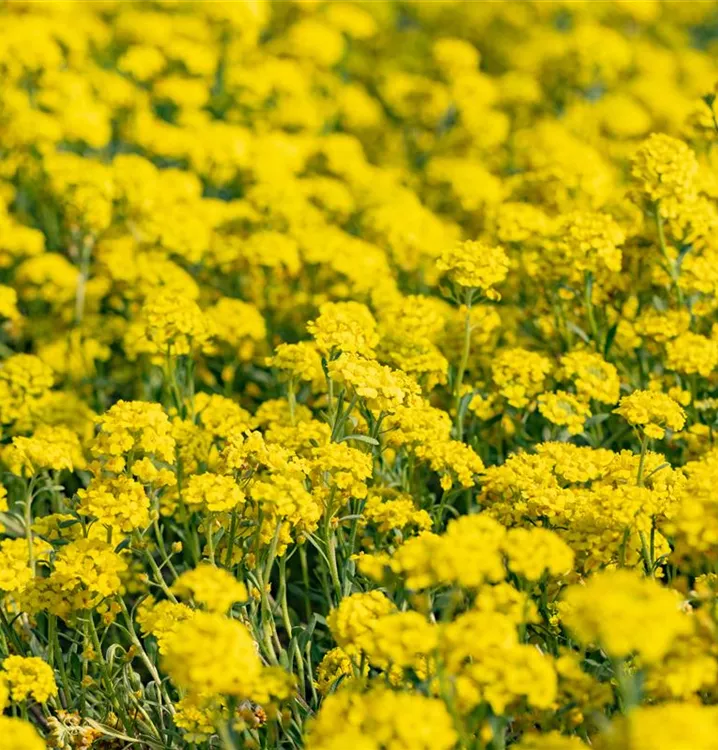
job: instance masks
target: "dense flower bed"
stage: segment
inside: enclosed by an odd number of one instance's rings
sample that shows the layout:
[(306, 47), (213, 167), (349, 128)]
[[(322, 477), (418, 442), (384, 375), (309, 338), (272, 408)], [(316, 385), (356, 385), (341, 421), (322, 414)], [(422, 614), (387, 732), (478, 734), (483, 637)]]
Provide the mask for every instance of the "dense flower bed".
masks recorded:
[(7, 2), (0, 15), (0, 750), (309, 748), (315, 750), (716, 750), (718, 746), (718, 445), (718, 121), (716, 117), (718, 10), (714, 2), (157, 2)]

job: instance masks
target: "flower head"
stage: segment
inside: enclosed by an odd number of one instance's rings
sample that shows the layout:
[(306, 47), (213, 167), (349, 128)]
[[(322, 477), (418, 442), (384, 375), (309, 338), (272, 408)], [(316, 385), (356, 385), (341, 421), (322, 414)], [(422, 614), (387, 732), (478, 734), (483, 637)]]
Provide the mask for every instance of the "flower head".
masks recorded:
[(664, 437), (666, 428), (670, 429), (675, 432), (681, 430), (685, 422), (685, 415), (683, 410), (676, 401), (666, 394), (655, 391), (646, 391), (638, 390), (629, 395), (622, 398), (615, 412), (619, 414), (627, 420), (629, 424), (640, 427), (649, 438), (660, 439)]
[(437, 263), (438, 269), (446, 274), (455, 283), (462, 287), (480, 290), (483, 294), (491, 299), (495, 299), (499, 296), (494, 287), (505, 280), (508, 272), (509, 264), (507, 255), (501, 247), (492, 246), (480, 241), (464, 241), (444, 251)]

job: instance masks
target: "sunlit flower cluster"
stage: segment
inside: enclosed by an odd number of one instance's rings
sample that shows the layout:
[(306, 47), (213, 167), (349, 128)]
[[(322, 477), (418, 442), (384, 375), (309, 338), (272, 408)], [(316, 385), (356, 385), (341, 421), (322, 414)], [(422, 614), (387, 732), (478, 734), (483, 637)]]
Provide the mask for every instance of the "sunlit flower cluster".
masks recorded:
[(660, 0), (453, 2), (306, 0), (14, 2), (0, 5), (0, 750), (260, 750), (718, 750), (718, 699), (718, 10), (716, 3)]

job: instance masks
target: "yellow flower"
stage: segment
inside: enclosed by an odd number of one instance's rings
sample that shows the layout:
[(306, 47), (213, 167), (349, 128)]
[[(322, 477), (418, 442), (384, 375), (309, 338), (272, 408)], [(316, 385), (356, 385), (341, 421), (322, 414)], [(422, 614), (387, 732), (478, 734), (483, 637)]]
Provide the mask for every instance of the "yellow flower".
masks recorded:
[(696, 178), (698, 170), (698, 163), (694, 154), (686, 143), (663, 133), (653, 133), (637, 149), (632, 159), (632, 175), (637, 182), (643, 194), (654, 203), (661, 202), (661, 211), (665, 217), (666, 202), (671, 203), (689, 201), (696, 197)]
[(28, 420), (33, 410), (37, 406), (39, 401), (52, 387), (54, 378), (51, 369), (36, 356), (23, 354), (15, 354), (6, 359), (0, 368), (0, 421), (4, 424)]
[(175, 632), (180, 623), (195, 616), (195, 611), (183, 603), (175, 603), (167, 600), (156, 603), (153, 597), (149, 597), (140, 604), (137, 613), (137, 621), (143, 633), (153, 635), (158, 641), (160, 652), (164, 653), (166, 642), (170, 635)]
[(249, 699), (260, 682), (263, 668), (253, 640), (245, 625), (216, 613), (197, 612), (192, 618), (183, 621), (165, 638), (163, 664), (173, 682), (180, 688), (196, 695), (215, 696), (226, 695)]
[(245, 584), (235, 579), (229, 572), (206, 563), (200, 563), (196, 568), (183, 572), (172, 586), (172, 591), (179, 596), (191, 598), (206, 607), (208, 611), (225, 614), (235, 602), (245, 602), (248, 596)]
[(510, 405), (519, 409), (525, 407), (531, 399), (538, 395), (543, 388), (544, 382), (551, 369), (551, 361), (541, 354), (518, 348), (512, 348), (503, 351), (496, 356), (492, 365), (492, 377), (494, 383)]
[(126, 476), (120, 476), (113, 479), (94, 478), (86, 488), (78, 491), (79, 502), (78, 513), (93, 517), (101, 524), (109, 527), (114, 531), (127, 534), (136, 529), (145, 529), (150, 524), (150, 509), (149, 500), (142, 485)]
[(237, 403), (229, 398), (216, 394), (198, 393), (194, 403), (196, 413), (203, 427), (212, 435), (222, 438), (227, 438), (231, 433), (248, 430), (252, 423), (251, 415)]
[(551, 243), (548, 255), (547, 273), (555, 277), (564, 276), (577, 285), (583, 285), (585, 273), (591, 272), (596, 279), (605, 282), (607, 274), (616, 274), (621, 271), (622, 259), (622, 252), (620, 248), (625, 239), (624, 232), (612, 217), (604, 214), (584, 212), (573, 212), (563, 216), (555, 228), (556, 239)]
[(13, 701), (21, 701), (31, 697), (39, 703), (45, 703), (57, 694), (57, 688), (52, 668), (40, 658), (36, 657), (8, 656), (2, 663), (2, 676), (7, 680)]
[(427, 674), (427, 660), (438, 646), (438, 626), (427, 621), (426, 617), (417, 612), (409, 611), (387, 614), (372, 622), (369, 628), (353, 641), (352, 645), (366, 655), (371, 665), (387, 671), (391, 666), (405, 668), (412, 668), (415, 672)]
[(624, 570), (598, 572), (584, 585), (574, 585), (567, 590), (562, 603), (563, 618), (566, 626), (584, 645), (599, 645), (612, 658), (625, 658), (636, 652), (646, 662), (657, 662), (666, 654), (676, 637), (689, 631), (691, 625), (689, 617), (681, 611), (680, 600), (676, 592), (663, 587), (653, 579), (644, 579), (632, 571)]
[(351, 354), (343, 354), (328, 364), (329, 375), (335, 381), (343, 384), (352, 392), (357, 394), (373, 412), (390, 412), (418, 395), (419, 387), (404, 374), (374, 361)]
[(563, 380), (571, 380), (575, 385), (577, 392), (584, 400), (593, 399), (605, 404), (614, 404), (619, 400), (620, 380), (615, 366), (607, 362), (599, 353), (579, 350), (567, 353), (561, 357), (558, 377)]
[(515, 528), (509, 530), (503, 546), (508, 558), (508, 567), (512, 572), (522, 576), (531, 581), (536, 581), (546, 572), (553, 576), (567, 575), (573, 569), (574, 553), (570, 548), (557, 534), (549, 530), (536, 527), (532, 529)]
[(174, 704), (175, 710), (173, 721), (176, 726), (183, 730), (185, 739), (189, 742), (198, 743), (206, 741), (215, 731), (215, 727), (222, 721), (226, 721), (225, 712), (221, 711), (219, 701), (198, 700), (192, 697), (186, 697), (181, 699)]
[(638, 390), (629, 395), (622, 398), (615, 412), (619, 414), (627, 420), (629, 424), (640, 427), (649, 438), (660, 439), (664, 437), (666, 428), (676, 432), (681, 430), (685, 422), (685, 415), (683, 409), (669, 396), (660, 392)]
[(685, 703), (667, 703), (655, 706), (640, 706), (625, 717), (617, 717), (598, 739), (596, 745), (601, 750), (641, 750), (649, 747), (655, 750), (714, 750), (718, 731), (718, 710), (713, 706)]
[(352, 678), (354, 673), (354, 669), (353, 662), (348, 652), (338, 646), (327, 652), (317, 666), (315, 673), (316, 679), (316, 688), (323, 695), (327, 695), (337, 681), (341, 679), (344, 682)]
[(431, 442), (419, 445), (414, 449), (417, 458), (427, 462), (432, 470), (440, 474), (440, 483), (443, 490), (447, 491), (456, 483), (466, 488), (474, 486), (477, 475), (483, 471), (484, 465), (477, 453), (469, 446), (459, 441), (451, 440), (437, 442)]
[(704, 377), (710, 376), (718, 364), (718, 341), (704, 336), (687, 331), (666, 343), (666, 365), (671, 369), (684, 374), (699, 374)]
[(210, 473), (191, 475), (183, 492), (184, 503), (191, 508), (203, 508), (211, 512), (221, 512), (231, 510), (245, 502), (245, 494), (236, 483), (233, 477)]
[(85, 468), (85, 461), (79, 439), (73, 431), (65, 427), (41, 426), (31, 438), (19, 437), (13, 438), (12, 443), (2, 451), (2, 459), (11, 472), (19, 476), (31, 476), (42, 470), (51, 469), (57, 471)]
[[(15, 592), (22, 592), (33, 581), (33, 572), (30, 565), (30, 549), (26, 539), (7, 539), (0, 541), (0, 591)], [(33, 540), (33, 553), (36, 560), (46, 556), (51, 549), (46, 542), (37, 539)]]
[(0, 750), (45, 750), (46, 744), (38, 732), (31, 723), (19, 718), (4, 716), (0, 716)]
[(485, 513), (461, 517), (450, 521), (444, 534), (440, 536), (427, 532), (405, 542), (391, 558), (390, 567), (395, 574), (403, 576), (409, 589), (424, 589), (437, 585), (457, 585), (469, 588), (476, 588), (486, 582), (497, 582), (504, 579), (505, 573), (502, 552), (502, 546), (506, 536), (506, 529)]
[(122, 585), (121, 576), (127, 571), (127, 565), (124, 559), (116, 553), (111, 545), (101, 540), (80, 538), (62, 547), (56, 556), (49, 581), (51, 585), (62, 591), (74, 610), (93, 608), (106, 598), (118, 593)]
[(237, 299), (227, 298), (222, 298), (216, 303), (205, 311), (209, 329), (212, 330), (217, 340), (226, 343), (234, 350), (238, 350), (242, 360), (250, 360), (259, 344), (266, 339), (266, 326), (264, 318), (255, 305)]
[(320, 308), (320, 316), (307, 324), (307, 330), (313, 337), (320, 352), (326, 357), (336, 351), (358, 354), (367, 357), (372, 357), (378, 338), (374, 317), (366, 306), (356, 302), (326, 303)]
[(141, 81), (145, 81), (154, 77), (164, 69), (166, 62), (164, 55), (156, 48), (148, 45), (133, 45), (120, 59), (118, 63), (119, 69), (131, 75)]
[(462, 713), (468, 713), (482, 703), (487, 702), (495, 713), (502, 714), (523, 699), (536, 708), (549, 708), (555, 699), (557, 688), (557, 675), (551, 659), (532, 646), (519, 643), (515, 622), (507, 616), (494, 612), (467, 611), (442, 627), (439, 643), (439, 656), (442, 666), (451, 677), (452, 692)]
[(307, 739), (311, 747), (320, 750), (341, 747), (351, 747), (360, 750), (382, 747), (391, 747), (397, 750), (451, 750), (458, 738), (445, 703), (435, 698), (429, 698), (416, 693), (394, 692), (378, 684), (365, 693), (349, 690), (342, 690), (328, 697), (311, 725)]
[(192, 300), (168, 293), (161, 293), (147, 301), (144, 311), (147, 338), (155, 348), (157, 354), (164, 356), (188, 354), (208, 347), (213, 331), (210, 320), (204, 315), (197, 304)]
[(360, 639), (365, 633), (369, 632), (379, 618), (396, 610), (395, 606), (385, 595), (378, 591), (371, 591), (364, 593), (357, 593), (343, 599), (337, 608), (332, 610), (327, 618), (327, 622), (335, 641), (343, 648), (350, 647)]
[(345, 441), (341, 443), (331, 443), (314, 448), (312, 452), (311, 468), (317, 480), (329, 487), (335, 487), (342, 495), (363, 498), (367, 495), (366, 480), (372, 475), (372, 456), (348, 445)]
[(588, 406), (573, 395), (564, 391), (556, 391), (542, 394), (538, 398), (538, 407), (541, 414), (550, 422), (557, 425), (566, 427), (570, 435), (577, 435), (583, 432), (585, 421), (592, 415)]
[(267, 359), (268, 365), (289, 373), (289, 376), (301, 381), (308, 381), (313, 382), (322, 381), (324, 377), (321, 362), (321, 358), (315, 345), (311, 342), (300, 342), (295, 344), (282, 343), (277, 347), (273, 356)]
[[(147, 402), (120, 400), (98, 419), (99, 433), (91, 449), (93, 454), (98, 457), (111, 459), (133, 453), (139, 459), (138, 453), (153, 455), (168, 463), (173, 463), (175, 443), (172, 437), (170, 421), (160, 404)], [(118, 470), (124, 468), (123, 460)]]
[(5, 318), (11, 321), (15, 321), (19, 320), (21, 316), (19, 311), (17, 308), (17, 291), (11, 287), (3, 285), (0, 285), (0, 317)]
[(430, 515), (424, 510), (418, 508), (410, 495), (400, 495), (394, 496), (387, 494), (386, 498), (379, 494), (370, 494), (363, 509), (363, 515), (366, 522), (376, 526), (379, 533), (386, 533), (394, 529), (401, 529), (405, 534), (410, 530), (406, 527), (414, 527), (419, 531), (428, 530), (432, 524)]
[(480, 290), (484, 295), (492, 299), (498, 299), (498, 293), (493, 288), (505, 280), (508, 272), (509, 264), (505, 251), (500, 247), (493, 247), (479, 241), (466, 241), (444, 251), (437, 263), (438, 269), (446, 274), (455, 283), (463, 287)]

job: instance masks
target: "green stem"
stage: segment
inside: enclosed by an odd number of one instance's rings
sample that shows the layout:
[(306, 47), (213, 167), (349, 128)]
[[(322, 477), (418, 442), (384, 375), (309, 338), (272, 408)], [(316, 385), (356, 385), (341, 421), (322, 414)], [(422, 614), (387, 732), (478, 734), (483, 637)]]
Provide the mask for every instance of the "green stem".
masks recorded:
[(654, 213), (661, 252), (667, 267), (667, 271), (670, 277), (679, 306), (683, 306), (684, 303), (682, 291), (678, 282), (678, 274), (676, 271), (676, 264), (669, 258), (667, 248), (663, 224), (663, 219), (661, 215), (659, 205), (656, 204)]
[(24, 520), (28, 549), (28, 556), (29, 564), (34, 578), (36, 574), (36, 564), (34, 550), (34, 542), (32, 530), (32, 508), (33, 496), (32, 483), (28, 483), (24, 506)]
[(163, 566), (165, 563), (176, 581), (179, 575), (172, 562), (171, 557), (168, 553), (160, 527), (157, 519), (155, 519), (153, 523), (156, 538), (158, 543), (158, 547), (162, 556)]
[(593, 284), (593, 278), (591, 272), (587, 272), (585, 276), (585, 303), (591, 332), (595, 347), (599, 352), (601, 349), (601, 345), (597, 323), (596, 321), (592, 298)]
[(303, 598), (305, 605), (305, 612), (307, 622), (311, 621), (312, 611), (310, 597), (310, 585), (308, 564), (306, 548), (306, 542), (299, 547), (301, 571), (302, 571), (302, 579), (305, 590), (305, 595)]
[(3, 628), (9, 639), (12, 643), (18, 655), (24, 655), (25, 651), (25, 647), (19, 637), (13, 626), (8, 619), (3, 606), (0, 606), (0, 620), (3, 626)]
[(341, 601), (342, 595), (342, 589), (339, 576), (336, 552), (336, 542), (335, 535), (331, 528), (331, 521), (334, 513), (332, 509), (333, 503), (334, 491), (332, 491), (331, 497), (325, 512), (323, 524), (323, 540), (327, 551), (326, 560), (328, 563), (329, 573), (335, 592), (337, 599), (337, 604)]
[(263, 574), (263, 580), (265, 584), (269, 583), (271, 572), (277, 553), (278, 544), (282, 521), (280, 520), (277, 525), (268, 551), (267, 560), (266, 558)]
[(222, 745), (223, 750), (238, 750), (232, 738), (229, 722), (231, 719), (227, 722), (222, 722), (219, 727), (218, 730)]
[(293, 629), (288, 607), (287, 595), (286, 556), (280, 559), (279, 566), (280, 585), (279, 590), (279, 598), (283, 624), (289, 638), (291, 639)]
[(456, 414), (455, 432), (457, 440), (462, 440), (463, 432), (463, 417), (461, 409), (461, 403), (462, 397), (461, 390), (465, 373), (467, 366), (470, 353), (471, 335), (471, 310), (473, 298), (473, 289), (466, 289), (466, 295), (465, 302), (467, 310), (464, 325), (464, 333), (461, 357), (454, 384), (454, 398)]
[(142, 643), (136, 633), (130, 612), (121, 596), (117, 596), (117, 600), (121, 608), (127, 632), (141, 659), (145, 665), (157, 688), (158, 701), (160, 702), (160, 710), (163, 697), (171, 714), (174, 714), (174, 708), (165, 691), (163, 686), (161, 677), (154, 663), (146, 652)]
[[(641, 543), (641, 553), (643, 558), (646, 575), (652, 575), (653, 567), (653, 560), (649, 550), (645, 535), (643, 531), (639, 531), (639, 536)], [(640, 487), (644, 485), (644, 480), (645, 462), (649, 439), (644, 435), (641, 439), (641, 450), (637, 478), (637, 485)]]
[(71, 707), (69, 697), (71, 696), (70, 685), (67, 675), (62, 650), (59, 641), (59, 637), (57, 625), (57, 616), (53, 614), (48, 614), (48, 662), (54, 669), (56, 666), (60, 674), (61, 683), (60, 692), (64, 708), (68, 709)]
[(207, 540), (209, 555), (209, 559), (212, 565), (215, 565), (215, 557), (214, 542), (213, 525), (214, 515), (210, 514), (207, 519)]
[(639, 531), (639, 536), (641, 543), (641, 554), (643, 559), (645, 572), (647, 576), (652, 577), (653, 569), (653, 558), (649, 548), (645, 533), (643, 531)]
[(161, 571), (157, 565), (152, 554), (149, 550), (145, 550), (145, 556), (149, 563), (155, 576), (157, 584), (159, 585), (162, 590), (173, 603), (177, 603), (177, 599), (167, 585)]
[(316, 706), (318, 702), (318, 696), (314, 682), (314, 678), (312, 666), (311, 647), (311, 641), (307, 640), (305, 647), (305, 658), (306, 670), (308, 681), (312, 695), (313, 704)]
[(102, 648), (91, 611), (87, 611), (87, 615), (93, 646), (96, 652), (99, 666), (103, 681), (113, 707), (119, 715), (126, 732), (131, 732), (132, 723), (123, 705), (117, 696), (107, 663), (102, 652)]
[(637, 484), (639, 487), (644, 485), (644, 478), (645, 462), (648, 446), (648, 438), (645, 436), (641, 436), (641, 451), (639, 460), (639, 464), (637, 476)]
[(296, 421), (295, 413), (296, 409), (295, 379), (290, 377), (287, 388), (287, 393), (290, 416), (290, 421), (292, 426), (294, 426)]
[(225, 560), (225, 566), (228, 570), (232, 568), (232, 561), (238, 520), (236, 508), (231, 514), (230, 530), (228, 539), (227, 550)]
[(337, 599), (337, 603), (338, 605), (342, 598), (342, 589), (338, 571), (336, 551), (336, 538), (334, 533), (331, 533), (327, 539), (327, 546), (329, 562), (330, 574)]
[(332, 379), (327, 375), (326, 379), (327, 381), (327, 402), (329, 414), (333, 414), (334, 404), (334, 384)]
[(634, 706), (638, 705), (641, 699), (640, 692), (636, 679), (627, 672), (625, 661), (621, 660), (614, 660), (612, 663), (616, 681), (620, 710), (625, 714)]

